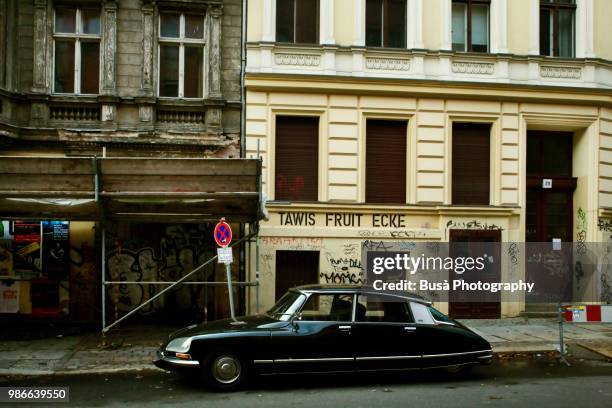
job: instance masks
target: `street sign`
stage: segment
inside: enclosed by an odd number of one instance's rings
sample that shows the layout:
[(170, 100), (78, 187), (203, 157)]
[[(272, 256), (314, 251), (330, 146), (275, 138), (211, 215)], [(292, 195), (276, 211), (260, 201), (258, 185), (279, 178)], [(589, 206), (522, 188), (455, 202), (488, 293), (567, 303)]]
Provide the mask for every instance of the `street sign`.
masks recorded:
[(226, 223), (223, 217), (216, 225), (213, 233), (215, 241), (220, 247), (227, 247), (231, 243), (232, 239), (232, 231), (230, 225)]
[(217, 257), (218, 263), (222, 263), (229, 264), (233, 262), (232, 248), (230, 247), (220, 247), (222, 248), (217, 248)]

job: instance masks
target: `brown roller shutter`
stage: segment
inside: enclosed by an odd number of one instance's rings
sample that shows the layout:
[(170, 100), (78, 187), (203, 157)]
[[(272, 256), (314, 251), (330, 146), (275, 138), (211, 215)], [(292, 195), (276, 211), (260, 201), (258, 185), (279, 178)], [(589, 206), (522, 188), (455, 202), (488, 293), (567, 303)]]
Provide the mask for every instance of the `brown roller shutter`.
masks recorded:
[(312, 117), (277, 116), (276, 121), (275, 180), (275, 199), (293, 201), (318, 201), (318, 159), (319, 117)]
[(452, 129), (452, 203), (463, 205), (489, 205), (490, 197), (490, 124), (458, 123), (454, 123)]
[(406, 203), (406, 153), (407, 121), (381, 120), (367, 120), (366, 131), (366, 203)]

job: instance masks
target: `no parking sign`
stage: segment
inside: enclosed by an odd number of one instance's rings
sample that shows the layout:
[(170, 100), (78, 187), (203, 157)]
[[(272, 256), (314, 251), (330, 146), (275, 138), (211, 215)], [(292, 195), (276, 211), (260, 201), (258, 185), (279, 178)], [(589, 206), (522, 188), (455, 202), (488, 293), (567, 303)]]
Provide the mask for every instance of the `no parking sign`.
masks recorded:
[(225, 218), (222, 218), (216, 225), (214, 229), (214, 238), (216, 243), (221, 247), (227, 247), (231, 243), (232, 239), (232, 231), (230, 226), (226, 221), (225, 223)]
[(213, 233), (215, 242), (221, 247), (217, 249), (218, 262), (227, 264), (232, 263), (233, 259), (232, 253), (232, 249), (228, 246), (232, 240), (232, 231), (230, 226), (223, 217), (216, 225)]

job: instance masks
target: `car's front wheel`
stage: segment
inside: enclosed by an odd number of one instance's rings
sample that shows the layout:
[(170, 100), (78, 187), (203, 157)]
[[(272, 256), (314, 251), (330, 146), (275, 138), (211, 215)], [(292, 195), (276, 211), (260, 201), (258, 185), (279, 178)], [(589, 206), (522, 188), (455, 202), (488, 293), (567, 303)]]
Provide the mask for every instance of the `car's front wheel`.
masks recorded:
[(208, 359), (208, 364), (205, 365), (205, 379), (210, 386), (216, 390), (223, 391), (232, 391), (240, 387), (244, 383), (247, 373), (247, 368), (245, 363), (239, 356), (234, 353), (228, 352), (217, 353)]

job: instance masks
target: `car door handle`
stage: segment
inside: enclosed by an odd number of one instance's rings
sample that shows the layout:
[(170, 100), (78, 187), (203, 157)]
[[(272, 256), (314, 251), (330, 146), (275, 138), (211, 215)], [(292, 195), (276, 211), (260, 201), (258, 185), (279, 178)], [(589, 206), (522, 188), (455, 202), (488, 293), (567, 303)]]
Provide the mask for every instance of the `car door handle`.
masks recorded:
[(349, 325), (342, 325), (338, 327), (340, 331), (350, 332), (351, 330), (351, 326)]
[(409, 326), (405, 326), (404, 329), (404, 331), (408, 333), (412, 333), (416, 331), (416, 327)]

